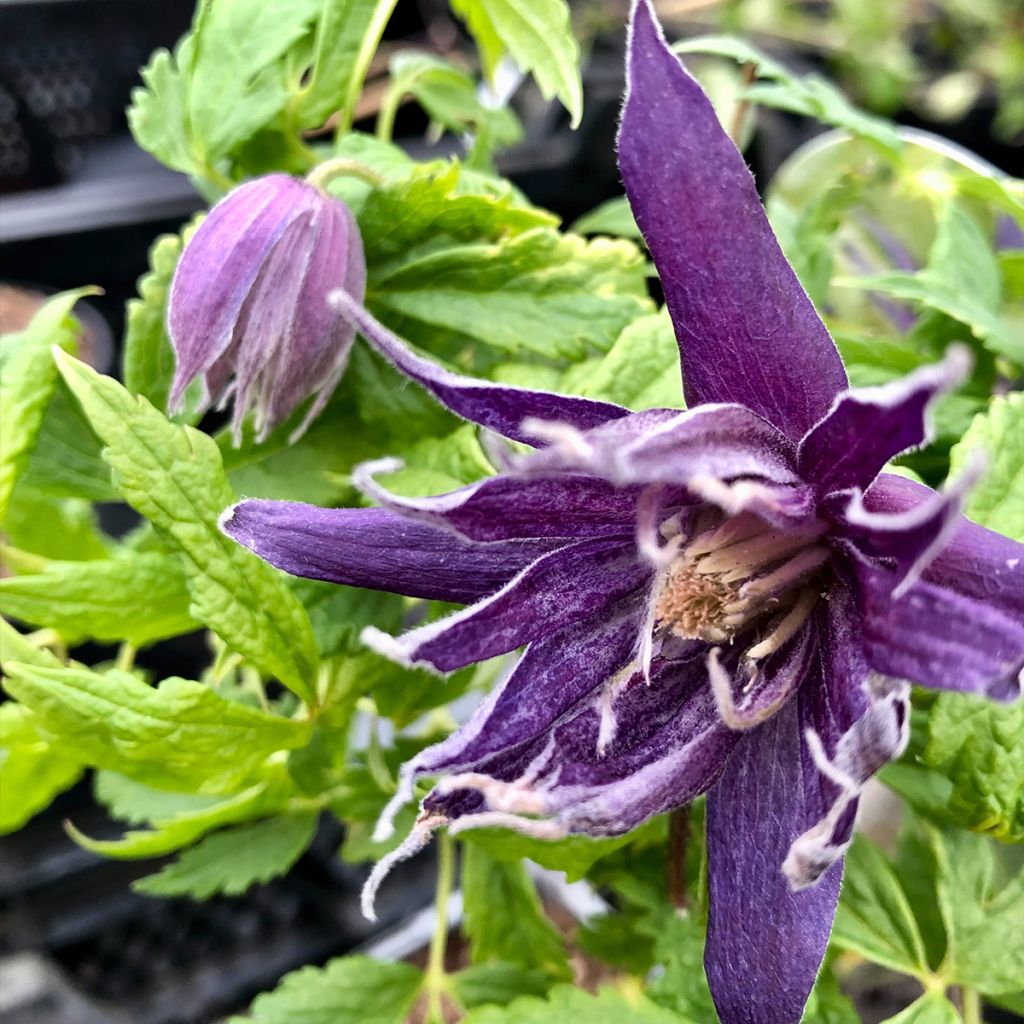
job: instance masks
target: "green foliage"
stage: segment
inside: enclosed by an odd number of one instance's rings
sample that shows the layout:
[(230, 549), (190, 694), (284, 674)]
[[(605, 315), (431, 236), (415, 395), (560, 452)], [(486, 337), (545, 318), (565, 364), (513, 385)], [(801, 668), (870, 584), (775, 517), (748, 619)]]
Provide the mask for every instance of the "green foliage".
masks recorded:
[(452, 7), (467, 23), (477, 42), (488, 74), (492, 73), (500, 47), (505, 49), (525, 72), (531, 72), (545, 98), (557, 97), (570, 113), (573, 127), (577, 127), (582, 116), (583, 99), (579, 65), (579, 47), (572, 33), (569, 7), (565, 0), (534, 0), (529, 5), (510, 0), (453, 0)]
[(228, 792), (245, 781), (266, 758), (278, 750), (298, 747), (308, 738), (309, 724), (293, 721), (219, 696), (200, 683), (172, 677), (154, 688), (129, 673), (113, 670), (101, 673), (78, 668), (52, 668), (7, 662), (7, 691), (34, 711), (40, 729), (62, 741), (64, 748), (87, 763), (117, 771), (150, 785), (179, 785), (206, 793)]
[(959, 1024), (961, 1018), (955, 1008), (942, 993), (929, 993), (914, 1002), (910, 1007), (888, 1020), (885, 1024)]
[(0, 835), (16, 831), (34, 815), (48, 806), (55, 796), (72, 786), (82, 774), (82, 764), (41, 733), (37, 727), (35, 717), (29, 708), (10, 701), (0, 704), (0, 790), (3, 794), (0, 800)]
[(504, 1008), (484, 1007), (473, 1011), (464, 1019), (466, 1024), (562, 1024), (569, 1021), (584, 1021), (588, 1024), (691, 1024), (689, 1019), (661, 1008), (639, 993), (624, 994), (607, 987), (601, 989), (594, 995), (578, 989), (563, 985), (554, 988), (546, 999), (527, 997), (517, 999)]
[(306, 700), (312, 699), (316, 662), (315, 643), (307, 614), (274, 570), (224, 536), (217, 527), (218, 518), (236, 499), (224, 475), (220, 455), (213, 440), (193, 429), (172, 425), (144, 399), (135, 398), (110, 378), (103, 377), (72, 359), (62, 359), (60, 369), (96, 431), (107, 445), (103, 452), (122, 497), (151, 522), (164, 542), (181, 558), (191, 599), (190, 614)]
[(317, 814), (307, 813), (269, 818), (212, 834), (156, 874), (141, 879), (132, 884), (135, 890), (156, 896), (190, 896), (197, 899), (206, 899), (215, 894), (238, 895), (254, 884), (267, 881), (288, 871), (312, 840), (316, 828)]
[(546, 917), (534, 885), (523, 863), (494, 860), (481, 847), (466, 844), (464, 848), (462, 871), (462, 887), (465, 904), (464, 929), (470, 940), (472, 956), (475, 963), (497, 960), (539, 970), (553, 980), (570, 980), (571, 974), (562, 937)]
[(522, 996), (543, 996), (550, 986), (550, 978), (540, 970), (530, 970), (516, 964), (500, 962), (473, 964), (449, 976), (454, 995), (466, 1009), (491, 1004), (503, 1006)]
[(576, 233), (585, 235), (592, 234), (604, 234), (642, 241), (642, 236), (634, 218), (628, 199), (623, 196), (607, 200), (574, 222), (571, 229)]
[(0, 612), (38, 627), (54, 628), (68, 644), (88, 638), (103, 641), (125, 641), (137, 647), (199, 628), (188, 612), (188, 590), (179, 560), (170, 555), (125, 551), (117, 557), (84, 561), (49, 561), (32, 574), (0, 578)]
[(1012, 392), (1006, 395), (993, 398), (987, 411), (977, 416), (959, 443), (955, 445), (950, 454), (951, 472), (956, 473), (963, 469), (971, 453), (980, 450), (986, 455), (986, 471), (981, 481), (972, 490), (967, 500), (965, 512), (969, 517), (991, 529), (1024, 543), (1024, 393)]
[(112, 541), (100, 530), (94, 506), (87, 501), (71, 498), (62, 500), (33, 487), (23, 478), (15, 488), (3, 525), (3, 531), (9, 546), (42, 559), (69, 560), (75, 561), (107, 559), (117, 550)]
[(653, 950), (656, 962), (664, 968), (648, 988), (650, 998), (662, 1006), (690, 1016), (695, 1020), (716, 1020), (716, 1014), (704, 971), (703, 954), (705, 930), (700, 921), (690, 914), (681, 914), (666, 907), (660, 918)]
[(71, 315), (72, 307), (83, 296), (94, 293), (96, 289), (85, 288), (59, 293), (42, 306), (23, 333), (4, 339), (3, 361), (0, 370), (0, 406), (4, 410), (0, 422), (0, 522), (4, 518), (17, 480), (26, 467), (58, 379), (51, 354), (53, 346), (71, 350), (76, 347), (79, 327)]
[(307, 967), (287, 975), (274, 991), (257, 997), (246, 1017), (232, 1017), (228, 1024), (362, 1024), (403, 1024), (420, 987), (421, 973), (409, 964), (382, 962), (359, 955), (332, 960), (323, 968)]

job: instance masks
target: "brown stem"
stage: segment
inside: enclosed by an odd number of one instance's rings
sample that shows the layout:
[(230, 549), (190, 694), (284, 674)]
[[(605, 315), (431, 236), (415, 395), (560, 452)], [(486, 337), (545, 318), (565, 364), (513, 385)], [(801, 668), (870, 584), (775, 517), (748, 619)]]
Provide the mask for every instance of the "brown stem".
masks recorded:
[(672, 906), (679, 910), (686, 910), (690, 906), (687, 890), (686, 854), (690, 833), (690, 808), (688, 804), (671, 812), (669, 819), (669, 839), (667, 869), (667, 895)]
[(742, 68), (740, 86), (739, 86), (741, 97), (736, 104), (728, 134), (738, 147), (740, 143), (740, 136), (750, 105), (750, 101), (741, 95), (756, 81), (757, 65), (754, 61), (747, 61)]

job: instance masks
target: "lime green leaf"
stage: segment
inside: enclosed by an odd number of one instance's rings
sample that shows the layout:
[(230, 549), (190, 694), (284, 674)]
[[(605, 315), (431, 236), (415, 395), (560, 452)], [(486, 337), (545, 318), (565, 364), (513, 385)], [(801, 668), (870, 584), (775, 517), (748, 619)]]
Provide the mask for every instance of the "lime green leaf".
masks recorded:
[(534, 885), (522, 862), (502, 862), (491, 858), (480, 846), (465, 845), (462, 867), (462, 888), (464, 903), (464, 930), (470, 939), (473, 962), (479, 963), (494, 959), (542, 970), (552, 979), (569, 980), (571, 975), (563, 938), (545, 915)]
[(46, 648), (37, 646), (24, 636), (4, 619), (0, 618), (0, 662), (6, 672), (7, 664), (16, 662), (25, 665), (47, 668), (62, 668), (64, 663)]
[(104, 806), (112, 817), (130, 824), (144, 824), (173, 817), (180, 814), (204, 810), (220, 803), (219, 797), (159, 789), (144, 784), (113, 771), (99, 770), (94, 773), (93, 791), (96, 800)]
[(409, 964), (378, 961), (364, 956), (352, 956), (332, 960), (323, 968), (307, 967), (287, 975), (275, 990), (257, 997), (246, 1017), (232, 1018), (229, 1024), (403, 1024), (420, 987), (421, 977), (419, 970)]
[(58, 379), (51, 352), (54, 345), (69, 350), (77, 345), (78, 326), (71, 316), (72, 307), (82, 297), (97, 292), (92, 287), (59, 293), (40, 308), (24, 332), (4, 338), (3, 366), (0, 370), (0, 408), (4, 409), (0, 421), (0, 522), (4, 518), (16, 482), (26, 467)]
[(6, 539), (14, 548), (46, 558), (74, 560), (108, 559), (116, 548), (113, 541), (100, 531), (93, 505), (81, 499), (60, 499), (30, 487), (24, 476), (16, 487), (9, 506), (3, 529)]
[(287, 872), (312, 841), (318, 818), (317, 814), (307, 813), (274, 817), (212, 834), (165, 866), (159, 873), (142, 878), (133, 883), (133, 889), (155, 896), (190, 896), (196, 899), (206, 899), (219, 893), (237, 896), (254, 884), (264, 882)]
[(683, 404), (679, 350), (673, 327), (665, 310), (657, 314), (642, 317), (625, 328), (608, 353), (593, 372), (583, 390), (584, 395), (616, 403), (637, 411), (659, 407), (682, 408)]
[(166, 327), (167, 302), (172, 279), (182, 250), (198, 227), (202, 218), (196, 218), (178, 234), (166, 234), (158, 237), (149, 250), (149, 271), (138, 280), (139, 297), (129, 300), (127, 305), (123, 360), (123, 380), (128, 390), (147, 399), (159, 410), (165, 410), (175, 365), (175, 358)]
[(187, 173), (193, 173), (200, 169), (189, 135), (188, 112), (187, 74), (192, 62), (193, 41), (190, 35), (181, 41), (173, 56), (167, 49), (158, 49), (140, 73), (144, 85), (133, 90), (127, 115), (129, 125), (136, 142), (168, 167)]
[(851, 950), (876, 963), (919, 977), (928, 976), (929, 970), (923, 941), (909, 903), (891, 864), (877, 847), (862, 836), (855, 841), (848, 854), (844, 885), (832, 940), (842, 948)]
[(903, 145), (894, 126), (885, 120), (866, 114), (852, 105), (835, 86), (815, 75), (795, 76), (778, 62), (768, 57), (744, 40), (729, 36), (711, 35), (676, 43), (672, 48), (679, 53), (696, 53), (727, 57), (741, 63), (754, 65), (759, 78), (765, 80), (754, 84), (746, 90), (745, 96), (751, 101), (806, 116), (871, 141), (890, 156), (898, 156)]
[(993, 842), (987, 838), (960, 831), (929, 829), (938, 866), (937, 883), (938, 903), (946, 929), (948, 946), (945, 969), (952, 980), (990, 993), (1013, 992), (1020, 986), (1024, 961), (1024, 930), (1018, 926), (1024, 918), (1024, 869), (1020, 869), (1007, 885), (1000, 888)]
[(524, 72), (532, 73), (545, 99), (558, 98), (570, 113), (573, 127), (578, 127), (582, 115), (583, 97), (579, 66), (579, 47), (573, 35), (568, 4), (563, 0), (533, 0), (528, 4), (510, 0), (460, 0), (456, 7), (457, 13), (467, 20), (476, 39), (484, 41), (483, 50), (491, 60), (495, 52), (494, 38), (498, 38)]
[(146, 401), (132, 396), (112, 379), (101, 376), (79, 362), (62, 357), (60, 369), (106, 447), (103, 454), (114, 473), (115, 482), (123, 497), (153, 524), (163, 542), (181, 557), (192, 600), (189, 612), (234, 649), (308, 701), (312, 699), (317, 660), (315, 641), (307, 614), (276, 571), (219, 532), (218, 518), (234, 501), (215, 442), (200, 432), (172, 424)]
[(483, 4), (476, 0), (450, 0), (450, 6), (453, 12), (466, 23), (466, 27), (476, 43), (481, 66), (484, 76), (488, 82), (493, 83), (496, 69), (505, 51), (505, 47), (493, 24)]
[(35, 626), (55, 629), (67, 643), (76, 643), (86, 638), (104, 641), (126, 641), (137, 647), (200, 628), (188, 613), (188, 590), (179, 560), (173, 556), (150, 553), (125, 552), (116, 558), (73, 562), (52, 560), (37, 574), (0, 578), (0, 609), (4, 614)]
[(522, 996), (529, 995), (544, 996), (550, 985), (550, 981), (542, 971), (527, 969), (513, 963), (494, 962), (472, 965), (453, 974), (450, 979), (456, 996), (461, 1004), (467, 1009), (488, 1004), (503, 1006)]
[(649, 986), (648, 993), (651, 999), (663, 1007), (688, 1015), (697, 1020), (714, 1020), (716, 1016), (703, 965), (705, 931), (700, 922), (692, 916), (679, 914), (671, 909), (659, 917), (659, 930), (654, 949), (656, 962), (664, 969)]
[(819, 975), (806, 1006), (803, 1021), (807, 1024), (860, 1024), (861, 1018), (853, 1004), (842, 992), (833, 970), (826, 966)]
[(628, 995), (606, 987), (593, 994), (565, 985), (559, 985), (553, 989), (546, 1000), (533, 997), (519, 998), (505, 1007), (482, 1007), (469, 1013), (462, 1024), (566, 1024), (573, 1021), (589, 1024), (691, 1024), (691, 1020), (661, 1008), (636, 991)]
[(1024, 393), (1014, 392), (994, 398), (986, 412), (977, 416), (964, 436), (950, 452), (951, 473), (955, 474), (963, 470), (971, 453), (976, 450), (982, 450), (988, 458), (985, 475), (968, 496), (965, 512), (973, 520), (993, 530), (1007, 535), (1020, 542), (1024, 542)]
[(114, 770), (151, 785), (173, 787), (176, 783), (206, 793), (228, 792), (244, 782), (272, 753), (301, 746), (308, 738), (309, 726), (222, 698), (202, 684), (173, 677), (154, 689), (131, 674), (113, 670), (103, 674), (79, 668), (45, 668), (8, 662), (7, 690), (36, 713), (40, 727), (66, 744), (65, 748), (94, 766)]
[(943, 994), (935, 992), (921, 997), (905, 1010), (893, 1017), (887, 1019), (883, 1024), (960, 1024), (961, 1018), (955, 1008)]
[(315, 128), (325, 123), (332, 114), (344, 106), (355, 74), (361, 49), (379, 9), (388, 9), (392, 4), (375, 0), (324, 0), (317, 22), (312, 63), (306, 82), (294, 99), (294, 108), (300, 128)]
[(65, 751), (60, 743), (53, 743), (38, 731), (34, 715), (27, 707), (8, 701), (0, 705), (0, 834), (6, 834), (20, 828), (35, 814), (47, 807), (56, 796), (74, 784), (81, 775), (84, 766)]
[(603, 234), (640, 240), (642, 236), (634, 218), (627, 198), (623, 196), (608, 200), (575, 221), (572, 226), (572, 232), (579, 234)]

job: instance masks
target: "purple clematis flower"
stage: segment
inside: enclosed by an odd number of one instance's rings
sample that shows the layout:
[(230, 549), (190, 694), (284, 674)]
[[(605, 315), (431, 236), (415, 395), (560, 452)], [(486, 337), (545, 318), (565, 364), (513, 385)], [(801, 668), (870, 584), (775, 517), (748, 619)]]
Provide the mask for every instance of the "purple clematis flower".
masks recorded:
[(373, 872), (366, 902), (391, 863), (420, 849), (434, 829), (503, 825), (537, 837), (617, 835), (707, 792), (710, 910), (705, 969), (725, 1024), (787, 1024), (798, 1021), (825, 951), (861, 787), (907, 740), (909, 682), (1003, 699), (1018, 696), (1024, 656), (1024, 547), (965, 520), (958, 511), (968, 478), (941, 493), (882, 471), (889, 459), (927, 440), (927, 406), (966, 371), (962, 352), (888, 386), (850, 391), (836, 348), (777, 245), (744, 162), (721, 128), (705, 95), (667, 47), (647, 0), (633, 10), (619, 162), (633, 209), (658, 269), (680, 344), (688, 409), (632, 413), (616, 405), (459, 377), (416, 355), (344, 293), (333, 297), (337, 308), (396, 367), (466, 419), (535, 450), (506, 456), (502, 473), (450, 494), (418, 500), (392, 496), (374, 478), (394, 463), (364, 465), (355, 477), (380, 508), (327, 510), (287, 502), (242, 501), (226, 516), (225, 532), (275, 565), (298, 575), (466, 604), (466, 610), (396, 637), (367, 630), (365, 642), (402, 663), (447, 671), (526, 647), (518, 662), (465, 726), (408, 762), (379, 834), (422, 776), (440, 776), (410, 837)]
[(237, 446), (245, 414), (252, 408), (257, 439), (262, 440), (309, 396), (316, 395), (306, 416), (290, 439), (295, 440), (319, 414), (345, 370), (356, 331), (329, 310), (327, 296), (339, 287), (361, 299), (365, 286), (366, 270), (361, 238), (353, 216), (343, 201), (329, 196), (311, 183), (282, 174), (271, 174), (240, 185), (215, 205), (186, 246), (175, 272), (168, 303), (168, 330), (177, 361), (168, 405), (172, 412), (182, 408), (187, 386), (198, 376), (203, 382), (202, 408), (234, 400), (232, 429)]

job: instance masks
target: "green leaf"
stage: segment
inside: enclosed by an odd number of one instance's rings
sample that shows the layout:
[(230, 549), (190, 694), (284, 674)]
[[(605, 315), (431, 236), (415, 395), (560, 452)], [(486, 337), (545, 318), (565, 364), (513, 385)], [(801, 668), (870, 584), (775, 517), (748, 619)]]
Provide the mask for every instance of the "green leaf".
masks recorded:
[(464, 1019), (463, 1024), (566, 1024), (573, 1021), (589, 1024), (692, 1024), (690, 1019), (661, 1008), (636, 991), (626, 995), (606, 986), (594, 994), (566, 985), (554, 987), (546, 1000), (530, 997), (520, 998), (502, 1008), (484, 1007), (471, 1011)]
[(740, 63), (754, 65), (758, 77), (764, 80), (749, 87), (743, 95), (748, 100), (812, 118), (870, 141), (891, 157), (898, 157), (903, 143), (891, 122), (864, 113), (852, 105), (835, 86), (819, 76), (795, 76), (782, 65), (743, 40), (735, 37), (711, 35), (676, 43), (672, 49), (678, 53), (701, 53), (730, 58)]
[(478, 963), (493, 959), (541, 970), (554, 980), (568, 980), (572, 977), (562, 936), (545, 915), (534, 885), (522, 862), (504, 862), (493, 859), (480, 847), (466, 844), (464, 848), (462, 867), (462, 889), (465, 915), (463, 928), (470, 941), (473, 961)]
[(173, 275), (183, 248), (189, 241), (201, 222), (202, 214), (182, 229), (181, 234), (166, 234), (158, 237), (149, 249), (149, 271), (138, 280), (138, 297), (127, 302), (123, 362), (123, 380), (128, 391), (148, 399), (158, 410), (165, 411), (175, 365), (175, 358), (166, 327), (167, 303)]
[(107, 559), (115, 552), (117, 546), (100, 530), (93, 504), (79, 499), (59, 499), (30, 487), (24, 477), (16, 487), (9, 506), (3, 529), (6, 539), (14, 548), (46, 558), (74, 560)]
[(450, 0), (449, 6), (454, 13), (466, 23), (466, 27), (476, 43), (481, 66), (485, 78), (489, 83), (493, 83), (497, 67), (505, 51), (505, 47), (483, 5), (476, 0)]
[(978, 223), (962, 203), (948, 201), (942, 211), (935, 240), (929, 252), (926, 268), (916, 273), (901, 271), (836, 279), (833, 283), (838, 286), (881, 292), (941, 313), (965, 325), (993, 353), (1020, 363), (1024, 362), (1024, 342), (1001, 315), (1001, 270), (987, 238)]
[(955, 1008), (943, 994), (938, 992), (934, 992), (925, 995), (914, 1002), (910, 1007), (893, 1017), (887, 1019), (883, 1024), (960, 1024), (961, 1018)]
[(841, 991), (835, 973), (830, 967), (826, 966), (819, 975), (805, 1009), (803, 1020), (807, 1024), (860, 1024), (861, 1018), (853, 1004)]
[(658, 933), (654, 949), (656, 963), (663, 965), (663, 970), (649, 986), (648, 993), (651, 999), (660, 1005), (699, 1020), (716, 1020), (716, 1014), (705, 974), (703, 963), (705, 932), (700, 922), (692, 916), (668, 910), (660, 916)]
[(671, 322), (665, 310), (656, 314), (639, 318), (625, 328), (615, 343), (590, 376), (582, 391), (584, 395), (616, 403), (637, 411), (654, 408), (684, 408), (679, 349)]
[(317, 21), (313, 50), (312, 65), (307, 74), (307, 81), (293, 101), (294, 110), (300, 128), (316, 128), (325, 123), (332, 114), (344, 106), (357, 67), (359, 55), (379, 9), (391, 6), (374, 0), (324, 0)]
[(16, 831), (34, 815), (48, 806), (57, 795), (72, 786), (82, 774), (83, 765), (64, 750), (60, 743), (53, 743), (38, 731), (34, 715), (29, 708), (9, 701), (0, 704), (0, 791), (3, 795), (0, 801), (0, 835)]
[(367, 1024), (403, 1024), (420, 987), (421, 977), (419, 970), (409, 964), (378, 961), (364, 956), (350, 956), (330, 961), (324, 968), (306, 967), (287, 975), (275, 990), (257, 997), (245, 1018), (232, 1018), (229, 1024)]
[(1019, 739), (1024, 733), (1024, 703), (1005, 705), (978, 699), (972, 695), (940, 693), (930, 707), (926, 725), (926, 741), (920, 762), (947, 780), (945, 805), (941, 809), (942, 818), (963, 828), (988, 833), (1005, 841), (1024, 842), (1024, 746)]
[(937, 880), (938, 903), (946, 929), (948, 946), (944, 971), (954, 981), (991, 993), (1012, 992), (1020, 988), (1024, 961), (1024, 931), (1019, 926), (1024, 917), (1024, 867), (1004, 887), (1000, 887), (993, 842), (987, 838), (960, 831), (929, 829), (938, 867)]
[(497, 243), (457, 244), (419, 254), (411, 252), (388, 268), (378, 267), (371, 275), (368, 301), (387, 315), (398, 314), (411, 322), (400, 325), (414, 343), (438, 328), (512, 354), (531, 352), (550, 358), (577, 359), (594, 351), (606, 351), (627, 325), (650, 309), (643, 260), (634, 243), (597, 237), (591, 241), (547, 229), (535, 229)]
[(129, 126), (137, 143), (168, 167), (190, 174), (201, 170), (191, 143), (188, 124), (188, 98), (186, 77), (192, 61), (193, 39), (189, 36), (182, 40), (173, 55), (166, 49), (158, 49), (140, 73), (144, 86), (133, 89), (127, 115)]
[(317, 659), (316, 646), (307, 614), (276, 571), (228, 538), (218, 528), (218, 518), (235, 500), (214, 441), (195, 429), (173, 425), (144, 399), (134, 398), (122, 386), (66, 356), (60, 360), (60, 369), (97, 433), (106, 444), (103, 456), (113, 470), (115, 482), (124, 499), (151, 522), (164, 543), (181, 557), (192, 601), (189, 611), (195, 619), (214, 631), (231, 647), (309, 702), (313, 699)]
[(47, 649), (34, 644), (4, 619), (0, 618), (0, 662), (6, 672), (8, 664), (16, 662), (20, 664), (46, 668), (63, 668), (63, 662)]
[(104, 806), (112, 817), (130, 824), (144, 824), (167, 819), (183, 813), (191, 813), (212, 807), (220, 802), (218, 797), (191, 793), (177, 792), (151, 787), (113, 771), (100, 770), (95, 772), (93, 790), (96, 800)]
[(216, 894), (239, 895), (254, 884), (265, 882), (288, 871), (314, 838), (318, 817), (313, 813), (274, 817), (212, 834), (168, 864), (158, 873), (135, 881), (132, 886), (134, 890), (156, 896), (190, 896), (196, 899), (207, 899)]
[(0, 408), (4, 409), (0, 421), (0, 522), (4, 519), (15, 484), (27, 465), (58, 379), (51, 351), (55, 345), (68, 350), (77, 346), (78, 326), (70, 314), (75, 304), (84, 296), (97, 292), (92, 287), (60, 293), (48, 300), (33, 317), (25, 331), (5, 338), (2, 368), (0, 372)]
[(1018, 391), (994, 398), (986, 412), (977, 416), (959, 443), (950, 452), (951, 475), (963, 470), (972, 452), (980, 449), (987, 457), (986, 471), (982, 479), (969, 494), (965, 511), (968, 517), (985, 526), (1024, 543), (1024, 395)]
[(244, 783), (272, 753), (301, 746), (309, 737), (309, 724), (290, 720), (222, 698), (202, 684), (177, 678), (167, 679), (155, 689), (128, 673), (112, 670), (102, 674), (79, 668), (48, 668), (9, 663), (6, 687), (10, 693), (36, 713), (40, 727), (66, 744), (66, 749), (95, 767), (109, 768), (151, 785), (170, 787), (179, 784), (203, 793), (228, 792)]
[(4, 614), (35, 626), (55, 629), (69, 645), (88, 638), (102, 641), (126, 641), (137, 647), (200, 628), (188, 612), (189, 594), (179, 560), (166, 554), (126, 552), (114, 558), (73, 562), (52, 560), (38, 573), (0, 579), (0, 609)]
[(911, 908), (892, 866), (881, 851), (861, 835), (848, 852), (844, 884), (832, 939), (841, 948), (852, 950), (874, 962), (917, 977), (927, 977), (930, 973), (922, 938)]
[(524, 995), (544, 996), (550, 986), (550, 980), (542, 971), (526, 969), (513, 963), (493, 962), (471, 965), (451, 975), (450, 979), (455, 995), (461, 1004), (467, 1009), (490, 1004), (503, 1006)]
[(606, 201), (575, 221), (571, 230), (575, 233), (583, 235), (594, 234), (603, 234), (633, 239), (638, 241), (642, 240), (642, 235), (633, 216), (629, 201), (624, 195)]
[(510, 0), (459, 0), (455, 7), (458, 14), (466, 20), (488, 60), (493, 60), (496, 49), (494, 40), (499, 39), (522, 70), (532, 74), (545, 98), (558, 98), (570, 113), (573, 127), (578, 127), (582, 115), (583, 97), (579, 66), (580, 57), (579, 48), (572, 31), (569, 8), (565, 0), (533, 0), (528, 4)]

